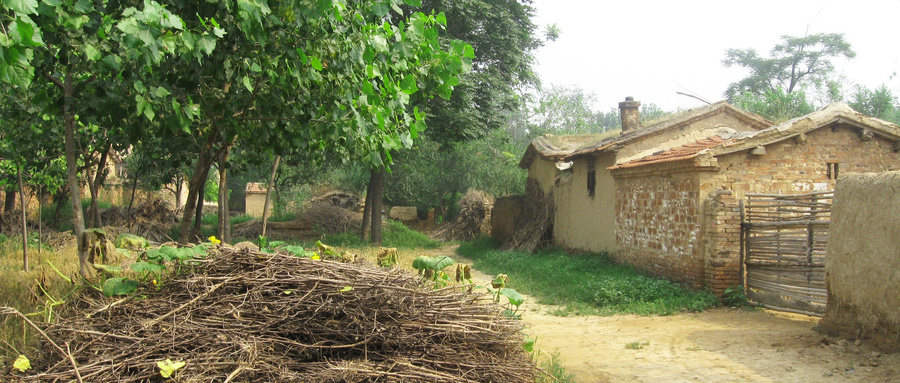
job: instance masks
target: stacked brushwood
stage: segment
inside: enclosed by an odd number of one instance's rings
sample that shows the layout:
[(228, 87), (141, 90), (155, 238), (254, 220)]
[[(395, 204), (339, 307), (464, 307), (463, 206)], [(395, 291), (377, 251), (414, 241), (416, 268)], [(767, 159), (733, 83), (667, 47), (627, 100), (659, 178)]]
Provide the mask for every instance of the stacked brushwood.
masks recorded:
[(95, 296), (82, 296), (76, 311), (45, 331), (59, 348), (47, 347), (48, 357), (32, 363), (38, 372), (28, 376), (8, 377), (23, 381), (89, 381), (144, 382), (163, 381), (157, 361), (186, 362), (175, 374), (176, 381), (189, 382), (376, 382), (534, 382), (537, 371), (521, 344), (520, 323), (502, 314), (500, 309), (483, 295), (471, 293), (460, 287), (434, 288), (412, 273), (396, 269), (390, 270), (357, 263), (344, 263), (220, 247), (188, 273), (167, 282), (160, 290), (143, 293), (144, 298), (115, 301)]
[(484, 192), (470, 189), (459, 201), (460, 213), (456, 219), (446, 224), (436, 231), (432, 236), (437, 239), (448, 241), (464, 241), (474, 239), (482, 234), (486, 219), (488, 219), (490, 213), (491, 205), (489, 197)]
[[(311, 203), (302, 209), (295, 220), (282, 222), (268, 222), (267, 237), (278, 239), (317, 238), (324, 234), (338, 234), (348, 232), (358, 232), (362, 219), (362, 214), (351, 210), (325, 203)], [(262, 223), (259, 219), (236, 224), (232, 233), (233, 237), (257, 238), (262, 232)]]
[(533, 179), (529, 177), (526, 187), (522, 210), (515, 220), (513, 232), (508, 241), (502, 245), (502, 250), (513, 250), (531, 252), (538, 248), (548, 245), (552, 238), (552, 230), (554, 214), (553, 194), (544, 194), (539, 184)]
[(119, 227), (132, 234), (138, 235), (155, 242), (164, 242), (169, 239), (167, 236), (170, 228), (176, 223), (177, 214), (166, 201), (159, 199), (152, 199), (134, 206), (129, 213), (127, 207), (112, 206), (101, 213), (101, 217), (105, 225)]

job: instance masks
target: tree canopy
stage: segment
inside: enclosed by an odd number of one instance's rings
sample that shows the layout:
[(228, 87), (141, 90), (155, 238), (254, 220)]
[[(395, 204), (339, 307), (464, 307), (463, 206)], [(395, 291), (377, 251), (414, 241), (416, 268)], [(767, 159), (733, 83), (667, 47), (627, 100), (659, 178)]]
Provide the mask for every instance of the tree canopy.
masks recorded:
[(822, 86), (834, 69), (833, 60), (842, 58), (851, 59), (855, 57), (855, 53), (848, 42), (844, 40), (843, 34), (835, 33), (829, 34), (821, 33), (797, 37), (785, 35), (781, 37), (782, 42), (773, 47), (768, 57), (762, 56), (753, 49), (729, 49), (722, 63), (727, 67), (737, 66), (747, 69), (751, 72), (743, 79), (728, 86), (725, 95), (730, 102), (737, 96), (746, 92), (760, 97), (779, 88), (789, 95), (807, 85)]

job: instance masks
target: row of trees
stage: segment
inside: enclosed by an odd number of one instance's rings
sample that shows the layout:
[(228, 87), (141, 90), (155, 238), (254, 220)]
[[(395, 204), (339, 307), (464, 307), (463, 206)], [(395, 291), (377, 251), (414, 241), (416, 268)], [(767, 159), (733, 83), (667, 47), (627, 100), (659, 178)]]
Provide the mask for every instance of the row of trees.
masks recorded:
[[(81, 211), (81, 180), (85, 180), (92, 196), (105, 179), (105, 163), (113, 151), (134, 153), (136, 163), (149, 165), (133, 171), (151, 171), (149, 164), (157, 164), (159, 182), (170, 181), (177, 170), (189, 164), (188, 191), (179, 239), (183, 243), (192, 238), (192, 225), (202, 188), (213, 165), (218, 163), (224, 181), (231, 153), (241, 150), (247, 163), (268, 162), (280, 154), (315, 159), (328, 156), (382, 170), (391, 160), (391, 152), (410, 147), (425, 126), (427, 103), (438, 97), (449, 100), (461, 73), (469, 72), (474, 54), (472, 46), (461, 41), (442, 37), (448, 24), (446, 14), (423, 9), (419, 0), (369, 0), (346, 2), (264, 1), (179, 2), (82, 0), (75, 2), (20, 0), (0, 4), (0, 22), (11, 27), (0, 34), (0, 79), (9, 85), (2, 88), (2, 158), (6, 166), (25, 170), (32, 185), (41, 185), (42, 174), (58, 180), (59, 159), (64, 157), (66, 188), (47, 184), (67, 194), (74, 213), (75, 232), (80, 238), (86, 227)], [(79, 246), (82, 276), (93, 275), (85, 246)]]

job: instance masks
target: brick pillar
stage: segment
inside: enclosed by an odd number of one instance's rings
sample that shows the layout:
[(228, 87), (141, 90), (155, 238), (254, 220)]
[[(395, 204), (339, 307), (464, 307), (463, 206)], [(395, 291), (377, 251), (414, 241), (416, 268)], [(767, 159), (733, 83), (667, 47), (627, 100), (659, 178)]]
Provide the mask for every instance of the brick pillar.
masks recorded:
[(738, 201), (732, 194), (731, 190), (716, 190), (710, 194), (705, 203), (704, 209), (705, 221), (705, 285), (715, 294), (720, 297), (726, 288), (741, 284), (740, 270), (741, 254), (741, 208)]

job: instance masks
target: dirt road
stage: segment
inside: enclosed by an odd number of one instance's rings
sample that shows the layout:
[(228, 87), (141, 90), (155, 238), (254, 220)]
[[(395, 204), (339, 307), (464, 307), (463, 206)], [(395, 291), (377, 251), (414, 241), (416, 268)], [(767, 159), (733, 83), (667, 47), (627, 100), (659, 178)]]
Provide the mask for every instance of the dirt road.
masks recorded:
[[(752, 311), (723, 308), (699, 313), (690, 313), (661, 317), (643, 317), (630, 315), (573, 317), (558, 317), (547, 313), (552, 307), (537, 305), (529, 297), (523, 307), (526, 311), (523, 316), (527, 331), (538, 339), (537, 347), (547, 353), (558, 352), (561, 364), (581, 383), (612, 382), (900, 382), (900, 354), (884, 354), (871, 350), (866, 344), (826, 337), (814, 330), (818, 318), (766, 310)], [(441, 252), (467, 264), (472, 262), (452, 253), (452, 248)], [(483, 283), (492, 278), (476, 271), (474, 277)]]

